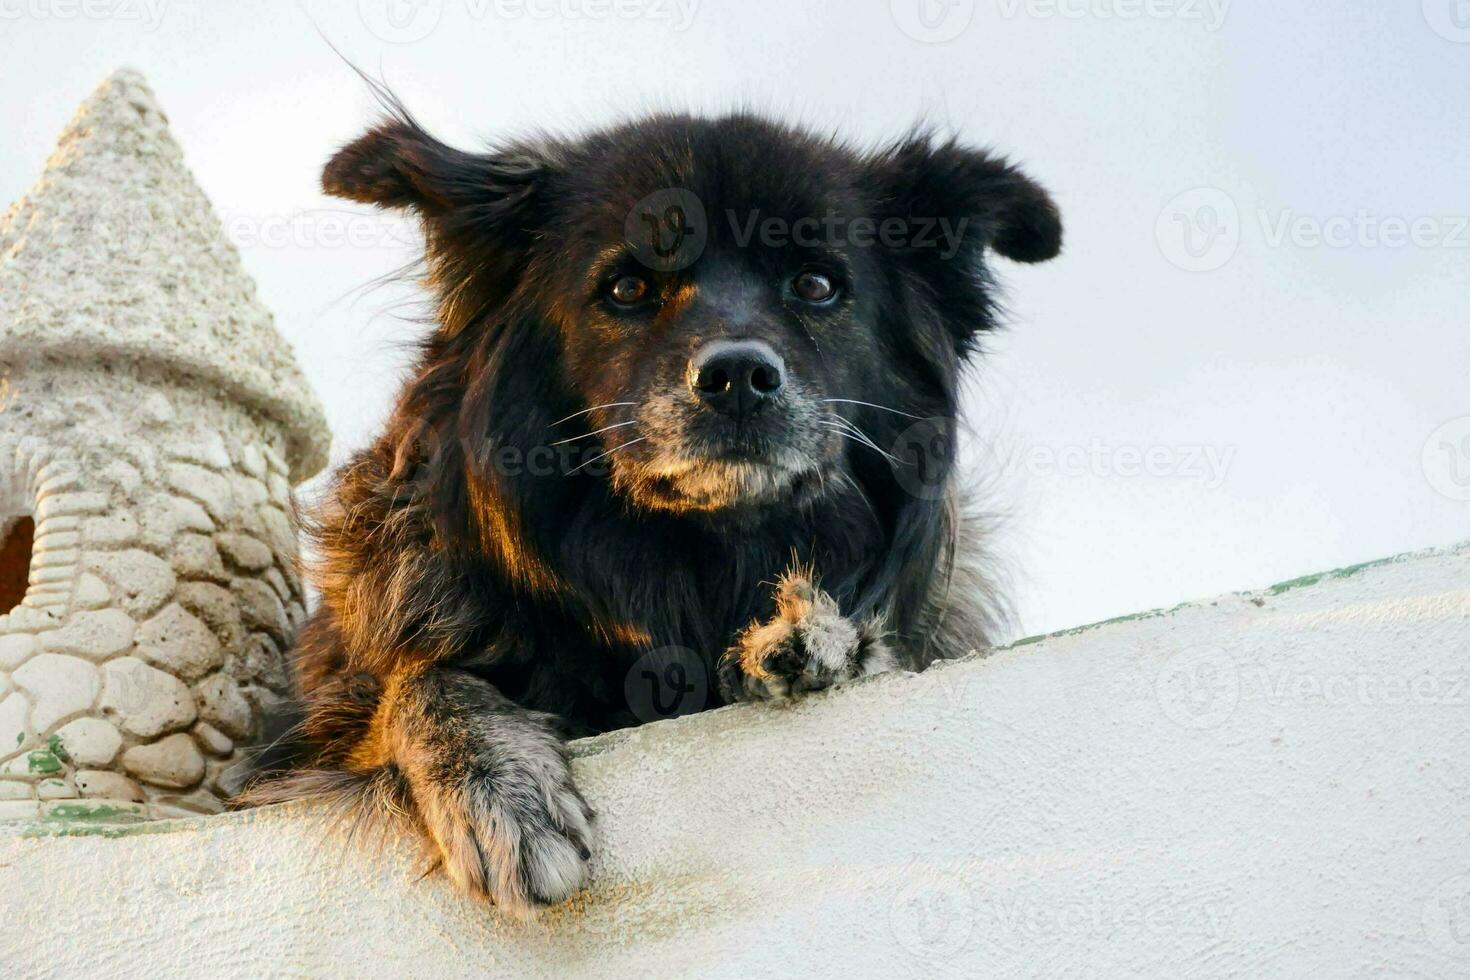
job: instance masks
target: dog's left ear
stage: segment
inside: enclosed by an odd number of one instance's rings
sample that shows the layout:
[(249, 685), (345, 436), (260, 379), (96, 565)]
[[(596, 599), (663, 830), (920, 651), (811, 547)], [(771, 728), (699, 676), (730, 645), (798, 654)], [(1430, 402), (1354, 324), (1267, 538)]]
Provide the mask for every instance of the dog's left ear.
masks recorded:
[(867, 174), (883, 217), (897, 217), (909, 221), (945, 221), (962, 236), (970, 258), (986, 247), (1014, 261), (1033, 263), (1052, 259), (1061, 251), (1062, 225), (1058, 209), (1046, 191), (1004, 159), (951, 141), (936, 145), (926, 136), (914, 136), (867, 160)]

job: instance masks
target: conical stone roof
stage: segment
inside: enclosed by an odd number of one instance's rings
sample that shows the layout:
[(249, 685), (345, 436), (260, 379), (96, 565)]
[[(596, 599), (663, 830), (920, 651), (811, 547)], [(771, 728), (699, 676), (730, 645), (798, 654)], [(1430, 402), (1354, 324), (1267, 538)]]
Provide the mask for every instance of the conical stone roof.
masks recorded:
[(330, 438), (323, 413), (285, 340), (280, 336), (210, 205), (187, 168), (152, 92), (138, 72), (120, 69), (82, 104), (33, 189), (0, 218), (0, 366), (15, 368), (41, 360), (105, 363), (122, 360), (165, 366), (217, 387), (220, 393), (278, 421), (288, 433), (288, 457), (294, 478), (304, 479), (325, 466)]

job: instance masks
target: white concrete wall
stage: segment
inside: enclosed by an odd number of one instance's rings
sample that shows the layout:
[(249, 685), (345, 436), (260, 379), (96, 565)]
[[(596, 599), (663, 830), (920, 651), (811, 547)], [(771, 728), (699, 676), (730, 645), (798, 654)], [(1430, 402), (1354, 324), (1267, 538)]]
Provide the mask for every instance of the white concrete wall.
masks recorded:
[(0, 836), (0, 972), (7, 976), (835, 976), (1446, 976), (1470, 974), (1470, 714), (1464, 680), (1470, 639), (1470, 550), (1462, 547), (1064, 634), (916, 676), (884, 677), (787, 708), (731, 708), (580, 743), (576, 775), (601, 817), (593, 884), (582, 896), (523, 925), (456, 896), (441, 879), (412, 882), (405, 845), (348, 849), (310, 808), (285, 808), (95, 832), (59, 821)]

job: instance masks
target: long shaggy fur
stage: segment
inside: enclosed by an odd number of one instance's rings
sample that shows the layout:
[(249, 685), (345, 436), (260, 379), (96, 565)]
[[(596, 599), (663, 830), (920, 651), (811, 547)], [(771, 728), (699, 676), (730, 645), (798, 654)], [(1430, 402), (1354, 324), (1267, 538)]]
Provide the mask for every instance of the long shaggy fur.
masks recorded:
[[(516, 909), (561, 899), (579, 887), (590, 845), (590, 814), (571, 781), (560, 740), (652, 720), (627, 694), (648, 652), (680, 650), (679, 694), (694, 708), (734, 699), (784, 697), (895, 666), (911, 669), (988, 645), (1000, 607), (983, 572), (982, 525), (967, 515), (953, 468), (961, 371), (996, 318), (988, 252), (1032, 262), (1057, 254), (1061, 225), (1049, 197), (1006, 161), (919, 133), (869, 154), (750, 115), (653, 117), (574, 140), (516, 144), (489, 153), (462, 152), (439, 143), (395, 104), (389, 119), (335, 155), (322, 178), (327, 192), (384, 207), (413, 209), (422, 220), (436, 319), (381, 437), (342, 467), (312, 524), (320, 605), (294, 647), (303, 706), (296, 771), (255, 786), (250, 802), (325, 796), (358, 813), (388, 815), (415, 829), (458, 886)], [(686, 367), (702, 342), (751, 335), (782, 351), (788, 382), (762, 416), (730, 423), (691, 396)], [(903, 224), (907, 240), (863, 245), (851, 235), (816, 246), (737, 241), (737, 226), (751, 210), (788, 221), (831, 213)], [(654, 212), (647, 241), (638, 241), (640, 200), (671, 187), (701, 202), (706, 219), (700, 253), (680, 269), (637, 264), (670, 212)], [(807, 305), (790, 294), (791, 276), (815, 265), (842, 284), (833, 303)], [(607, 281), (637, 276), (659, 299), (635, 310), (608, 301)], [(946, 249), (915, 240), (914, 229), (942, 218), (953, 233)], [(916, 438), (923, 459), (904, 455)]]

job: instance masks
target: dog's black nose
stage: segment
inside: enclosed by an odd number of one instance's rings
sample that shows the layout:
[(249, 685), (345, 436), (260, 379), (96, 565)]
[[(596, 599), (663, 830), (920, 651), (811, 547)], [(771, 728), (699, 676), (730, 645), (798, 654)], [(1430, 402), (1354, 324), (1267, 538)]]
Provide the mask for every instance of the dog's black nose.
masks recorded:
[(722, 340), (709, 343), (700, 348), (691, 359), (688, 372), (690, 388), (698, 398), (711, 407), (733, 417), (741, 418), (751, 415), (763, 402), (779, 393), (785, 381), (785, 368), (782, 359), (770, 346), (760, 341), (746, 340), (734, 341)]

